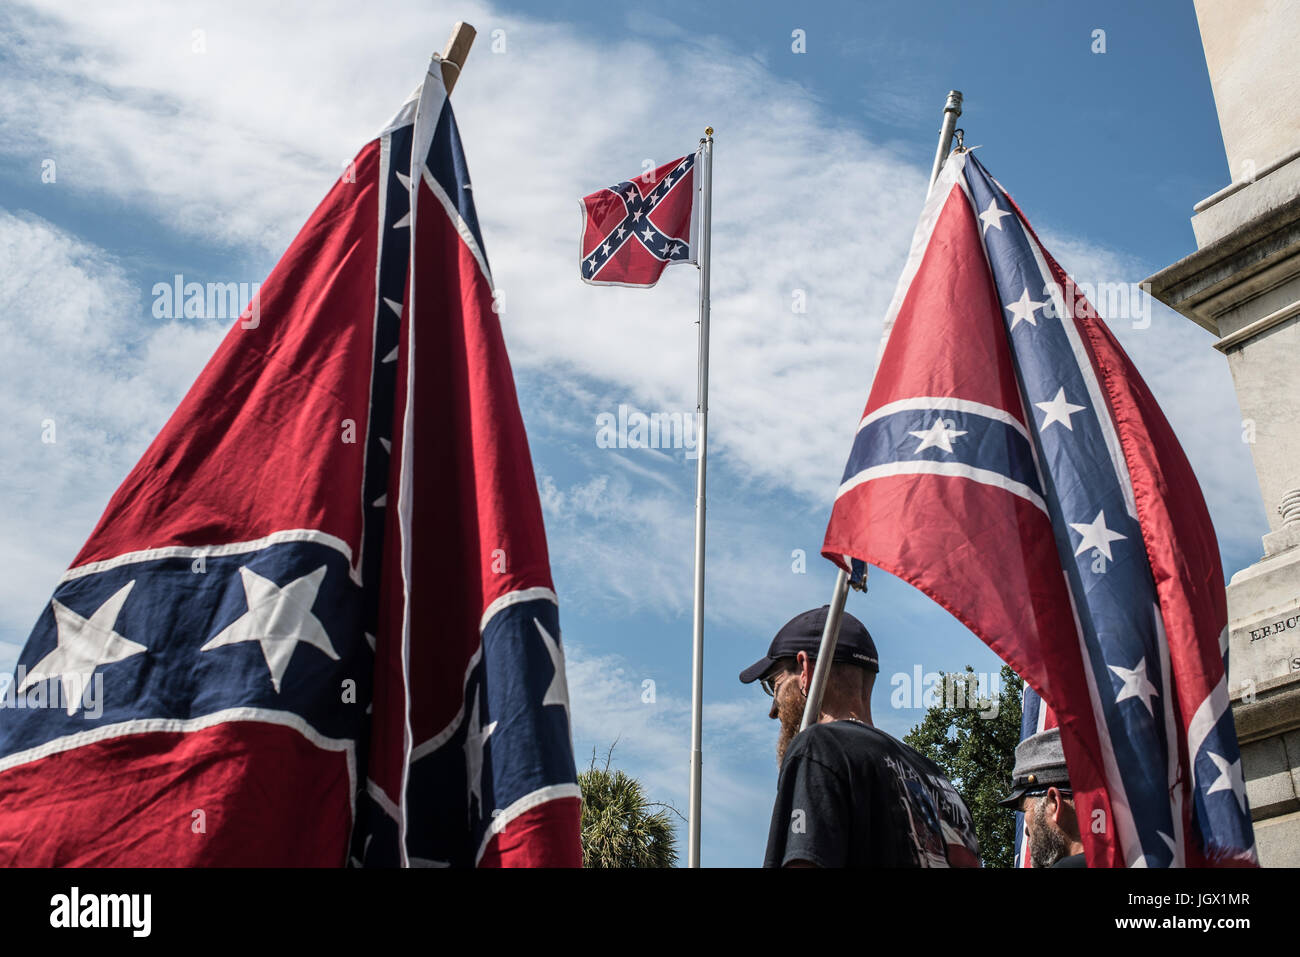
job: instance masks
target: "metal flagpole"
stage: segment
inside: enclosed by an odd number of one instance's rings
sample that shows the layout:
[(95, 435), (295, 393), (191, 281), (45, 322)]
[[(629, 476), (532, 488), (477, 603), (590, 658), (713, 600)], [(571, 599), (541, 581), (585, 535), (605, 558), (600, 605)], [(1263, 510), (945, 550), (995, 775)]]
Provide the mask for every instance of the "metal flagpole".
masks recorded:
[(700, 867), (700, 831), (702, 752), (702, 713), (706, 478), (710, 289), (710, 259), (713, 128), (709, 126), (700, 142), (701, 158), (699, 240), (699, 318), (697, 408), (697, 489), (695, 527), (692, 704), (692, 733), (688, 827), (688, 868)]
[[(801, 724), (801, 731), (817, 722), (833, 655), (838, 641), (840, 624), (847, 597), (849, 582), (848, 573), (840, 569), (837, 576), (821, 641)], [(940, 137), (930, 180), (930, 189), (934, 185), (950, 149), (956, 122), (961, 113), (962, 93), (954, 90), (949, 92), (945, 105)]]
[(930, 184), (931, 189), (938, 177), (944, 162), (950, 150), (956, 122), (962, 112), (963, 94), (954, 90), (949, 92), (944, 109), (944, 115), (938, 147), (932, 169)]

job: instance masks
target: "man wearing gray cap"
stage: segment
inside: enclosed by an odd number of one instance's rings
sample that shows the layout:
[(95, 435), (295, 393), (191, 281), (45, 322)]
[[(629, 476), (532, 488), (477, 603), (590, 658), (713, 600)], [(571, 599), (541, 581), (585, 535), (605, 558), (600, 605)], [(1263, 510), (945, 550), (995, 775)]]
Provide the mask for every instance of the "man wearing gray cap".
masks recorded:
[(1025, 813), (1025, 835), (1032, 867), (1086, 867), (1084, 850), (1058, 727), (1026, 737), (1016, 748), (1012, 791), (998, 804)]
[(981, 866), (970, 811), (939, 767), (923, 755), (871, 725), (870, 696), (879, 665), (874, 641), (860, 621), (845, 612), (817, 722), (799, 731), (828, 609), (826, 605), (795, 617), (776, 634), (766, 656), (739, 675), (743, 684), (758, 680), (773, 699), (769, 716), (782, 724), (777, 751), (781, 766), (764, 867), (920, 867)]

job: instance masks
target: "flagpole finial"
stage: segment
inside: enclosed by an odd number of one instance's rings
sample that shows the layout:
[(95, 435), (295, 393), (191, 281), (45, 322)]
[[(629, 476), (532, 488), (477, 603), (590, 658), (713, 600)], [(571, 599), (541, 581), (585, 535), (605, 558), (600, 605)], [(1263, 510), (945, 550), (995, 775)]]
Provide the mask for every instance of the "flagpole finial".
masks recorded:
[(963, 96), (961, 92), (956, 90), (950, 90), (946, 99), (943, 114), (943, 119), (938, 148), (936, 152), (930, 178), (931, 189), (937, 180), (941, 169), (950, 149), (956, 122), (962, 114), (962, 106)]
[(712, 137), (714, 131), (713, 127), (709, 126), (710, 127), (706, 127), (705, 133), (706, 137)]

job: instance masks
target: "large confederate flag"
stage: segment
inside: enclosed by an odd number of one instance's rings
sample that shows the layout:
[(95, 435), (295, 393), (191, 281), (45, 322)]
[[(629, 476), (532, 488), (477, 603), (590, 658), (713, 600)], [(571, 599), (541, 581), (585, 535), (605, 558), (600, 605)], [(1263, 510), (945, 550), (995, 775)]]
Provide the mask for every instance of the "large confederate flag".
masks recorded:
[(1010, 197), (967, 150), (950, 156), (927, 201), (900, 284), (886, 319), (880, 358), (825, 537), (823, 553), (849, 571), (854, 559), (874, 564), (912, 583), (953, 613), (1017, 671), (1051, 708), (1059, 722), (1089, 865), (1151, 866), (1255, 862), (1254, 842), (1225, 677), (1227, 645), (1225, 588), (1214, 530), (1193, 471), (1150, 391), (1109, 330), (1044, 248)]
[(436, 57), (422, 85), (325, 197), (159, 435), (110, 501), (101, 521), (59, 584), (18, 659), (15, 706), (0, 711), (0, 863), (26, 865), (579, 865), (579, 807), (560, 631), (537, 492), (459, 135)]

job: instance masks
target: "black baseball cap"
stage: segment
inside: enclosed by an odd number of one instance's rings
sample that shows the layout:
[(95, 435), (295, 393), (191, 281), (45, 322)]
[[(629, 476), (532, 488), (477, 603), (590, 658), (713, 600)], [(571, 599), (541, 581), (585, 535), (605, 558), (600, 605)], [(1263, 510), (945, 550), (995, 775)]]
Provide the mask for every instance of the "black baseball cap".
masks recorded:
[[(817, 657), (830, 605), (807, 611), (790, 620), (777, 632), (765, 656), (739, 674), (741, 683), (750, 683), (766, 676), (780, 658), (794, 658), (801, 651), (806, 652), (813, 660)], [(856, 664), (874, 673), (879, 671), (878, 655), (874, 642), (865, 626), (851, 614), (844, 612), (841, 617), (839, 637), (832, 661)]]

